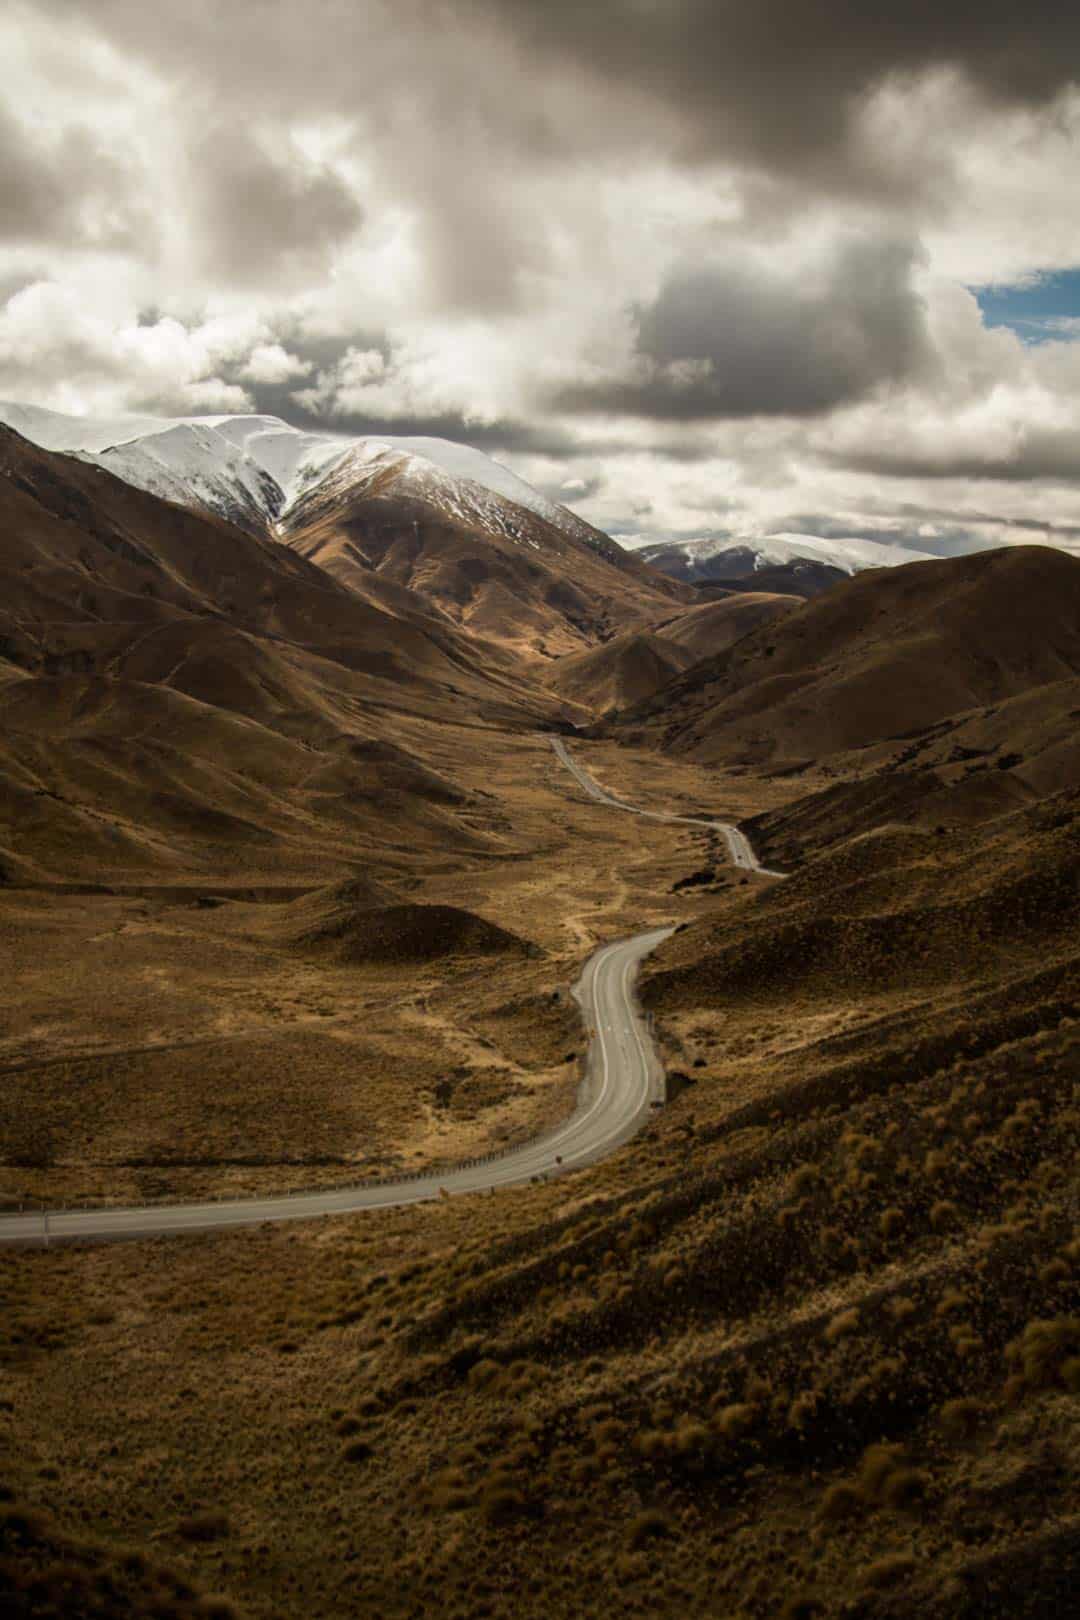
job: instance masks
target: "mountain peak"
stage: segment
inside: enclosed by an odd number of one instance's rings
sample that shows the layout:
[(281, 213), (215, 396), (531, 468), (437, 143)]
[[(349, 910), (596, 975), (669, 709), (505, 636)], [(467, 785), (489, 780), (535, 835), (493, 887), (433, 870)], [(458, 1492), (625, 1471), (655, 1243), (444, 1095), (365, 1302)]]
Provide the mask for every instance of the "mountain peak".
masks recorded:
[(580, 539), (592, 538), (595, 532), (568, 509), (546, 498), (504, 465), (471, 446), (439, 438), (382, 435), (358, 438), (297, 428), (272, 415), (242, 414), (175, 418), (70, 416), (15, 402), (0, 402), (0, 419), (43, 448), (76, 454), (105, 466), (126, 481), (179, 504), (198, 507), (246, 526), (267, 527), (309, 496), (347, 459), (352, 470), (364, 472), (378, 460), (410, 458), (410, 474), (444, 486), (465, 482), (537, 515), (553, 526)]

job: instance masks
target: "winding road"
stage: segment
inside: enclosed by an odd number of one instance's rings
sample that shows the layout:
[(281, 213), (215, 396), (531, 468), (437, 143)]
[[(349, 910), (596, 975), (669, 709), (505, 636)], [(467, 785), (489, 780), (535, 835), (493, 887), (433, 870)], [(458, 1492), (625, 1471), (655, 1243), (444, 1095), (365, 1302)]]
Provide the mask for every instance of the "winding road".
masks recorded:
[(726, 841), (732, 862), (735, 867), (773, 878), (784, 878), (786, 874), (767, 868), (758, 860), (746, 835), (734, 824), (717, 820), (686, 816), (649, 810), (633, 805), (612, 795), (597, 782), (586, 769), (574, 759), (564, 741), (557, 737), (551, 737), (551, 743), (556, 755), (572, 774), (587, 794), (596, 801), (647, 819), (669, 823), (677, 823), (708, 828), (722, 835)]
[[(8, 1214), (0, 1213), (0, 1244), (40, 1246), (58, 1242), (95, 1242), (191, 1233), (397, 1206), (453, 1195), (493, 1190), (577, 1170), (605, 1156), (632, 1137), (664, 1094), (663, 1070), (632, 990), (640, 961), (675, 930), (665, 926), (601, 946), (588, 961), (574, 990), (590, 1035), (585, 1074), (574, 1113), (563, 1124), (517, 1148), (432, 1173), (332, 1190), (254, 1199)], [(556, 754), (591, 798), (653, 819), (707, 826), (724, 832), (735, 865), (763, 872), (744, 836), (728, 824), (639, 810), (607, 794), (572, 757), (562, 739), (551, 739)]]

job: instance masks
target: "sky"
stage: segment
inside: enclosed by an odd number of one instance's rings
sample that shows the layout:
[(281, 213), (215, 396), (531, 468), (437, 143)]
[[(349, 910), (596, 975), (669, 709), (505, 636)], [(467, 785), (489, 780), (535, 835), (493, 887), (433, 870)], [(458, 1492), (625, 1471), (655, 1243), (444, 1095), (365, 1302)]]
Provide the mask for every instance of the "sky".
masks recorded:
[(1041, 541), (1080, 550), (1080, 11), (1055, 0), (909, 0), (872, 6), (858, 0), (236, 0), (158, 6), (128, 0), (8, 0), (0, 23), (0, 396), (76, 413), (196, 414), (256, 410), (341, 433), (438, 434), (477, 445), (624, 542), (783, 533), (880, 539), (942, 554), (996, 543)]

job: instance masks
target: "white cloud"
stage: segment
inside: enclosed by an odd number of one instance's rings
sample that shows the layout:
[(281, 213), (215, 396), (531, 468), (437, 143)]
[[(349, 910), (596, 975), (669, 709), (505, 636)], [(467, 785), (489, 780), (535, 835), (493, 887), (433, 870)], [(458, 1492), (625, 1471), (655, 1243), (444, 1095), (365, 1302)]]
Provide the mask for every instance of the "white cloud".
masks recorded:
[(279, 384), (310, 375), (312, 366), (287, 351), (278, 343), (264, 343), (255, 345), (243, 366), (241, 376), (255, 383), (268, 384)]
[[(845, 98), (847, 59), (825, 49), (838, 18), (826, 9), (803, 40), (816, 68), (778, 60), (771, 5), (732, 8), (724, 56), (693, 53), (719, 26), (708, 5), (687, 6), (685, 39), (662, 6), (637, 8), (621, 34), (601, 35), (608, 6), (531, 8), (510, 0), (467, 7), (454, 30), (433, 30), (414, 0), (375, 0), (361, 8), (279, 6), (273, 30), (254, 25), (249, 8), (193, 0), (181, 10), (102, 0), (75, 9), (54, 0), (21, 0), (0, 19), (6, 71), (0, 97), (11, 175), (39, 179), (0, 224), (0, 381), (0, 393), (65, 410), (187, 412), (301, 406), (336, 424), (353, 415), (406, 429), (411, 420), (526, 425), (548, 441), (581, 440), (578, 454), (506, 455), (527, 478), (563, 495), (595, 522), (625, 532), (768, 531), (823, 512), (846, 524), (1022, 536), (1024, 522), (1080, 523), (1080, 343), (1067, 320), (1037, 349), (984, 324), (970, 286), (1080, 263), (1080, 216), (1073, 205), (1080, 143), (1080, 92), (1061, 87), (1051, 27), (1030, 29), (1042, 79), (1022, 100), (997, 84), (992, 30), (954, 31), (951, 7), (936, 7), (946, 68), (909, 45), (876, 63), (872, 8), (849, 24), (852, 63), (869, 63), (865, 94)], [(551, 403), (566, 386), (656, 379), (687, 416), (668, 420), (609, 401), (572, 410)], [(901, 310), (919, 363), (873, 363), (875, 318)], [(855, 260), (832, 297), (812, 296), (814, 279), (854, 239), (883, 249)], [(823, 389), (820, 356), (846, 350), (855, 387)], [(653, 359), (635, 351), (643, 310), (668, 316)], [(688, 415), (696, 399), (762, 414), (709, 422)], [(741, 116), (763, 62), (775, 71), (753, 120)], [(807, 418), (768, 413), (791, 405), (793, 379)]]

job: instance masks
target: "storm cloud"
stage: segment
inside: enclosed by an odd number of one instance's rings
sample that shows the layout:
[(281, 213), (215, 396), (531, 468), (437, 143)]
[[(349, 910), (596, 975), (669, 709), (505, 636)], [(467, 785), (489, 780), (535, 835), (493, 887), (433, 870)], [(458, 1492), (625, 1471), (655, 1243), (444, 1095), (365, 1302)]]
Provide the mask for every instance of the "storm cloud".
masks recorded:
[(211, 271), (229, 285), (271, 284), (325, 273), (330, 251), (360, 227), (364, 216), (360, 201), (331, 167), (314, 163), (288, 142), (276, 154), (247, 129), (227, 126), (211, 130), (192, 144), (188, 155), (191, 178), (191, 226), (203, 244)]
[(681, 419), (767, 415), (813, 416), (932, 370), (933, 356), (926, 330), (923, 304), (910, 283), (918, 252), (908, 243), (870, 239), (840, 244), (825, 267), (793, 277), (782, 268), (735, 263), (678, 266), (652, 304), (635, 311), (636, 345), (629, 377), (611, 383), (565, 389), (560, 402), (566, 409), (607, 410)]
[(0, 19), (5, 72), (0, 103), (0, 393), (71, 411), (257, 409), (344, 433), (438, 434), (472, 441), (620, 535), (770, 531), (795, 512), (831, 514), (855, 537), (892, 524), (880, 504), (919, 511), (927, 545), (954, 533), (1021, 539), (1037, 521), (1063, 536), (1080, 522), (1080, 310), (1064, 309), (1037, 345), (984, 321), (977, 296), (1080, 265), (1074, 179), (1080, 152), (1080, 14), (1060, 4), (912, 0), (901, 8), (834, 0), (812, 7), (771, 0), (244, 0), (152, 7), (139, 0), (15, 0)]

